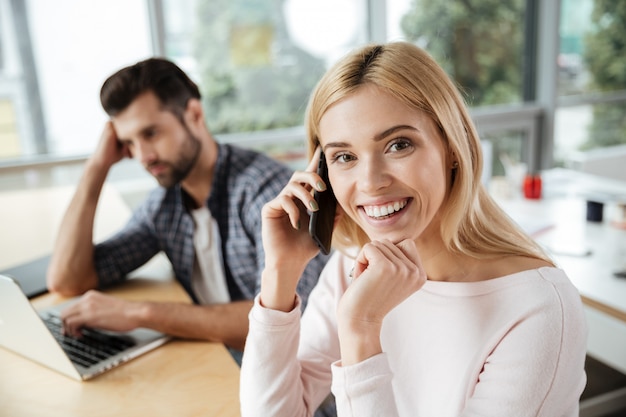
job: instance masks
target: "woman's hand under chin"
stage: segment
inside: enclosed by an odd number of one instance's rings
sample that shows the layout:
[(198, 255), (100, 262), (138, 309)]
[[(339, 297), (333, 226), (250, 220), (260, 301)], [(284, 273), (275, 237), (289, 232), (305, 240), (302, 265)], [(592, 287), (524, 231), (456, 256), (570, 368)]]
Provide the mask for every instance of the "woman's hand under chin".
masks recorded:
[(380, 332), (384, 317), (398, 305), (423, 286), (427, 278), (419, 257), (415, 244), (412, 240), (405, 240), (395, 244), (388, 240), (368, 242), (361, 250), (356, 259), (352, 282), (340, 300), (337, 315), (342, 361), (343, 366), (356, 363), (382, 352), (380, 344)]

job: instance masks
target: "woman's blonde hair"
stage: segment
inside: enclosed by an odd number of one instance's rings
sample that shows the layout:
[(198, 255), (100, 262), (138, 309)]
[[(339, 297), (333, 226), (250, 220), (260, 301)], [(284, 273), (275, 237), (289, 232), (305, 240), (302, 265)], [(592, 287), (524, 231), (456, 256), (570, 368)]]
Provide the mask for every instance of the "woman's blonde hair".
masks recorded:
[[(452, 168), (448, 181), (449, 189), (441, 211), (441, 236), (448, 250), (480, 258), (513, 255), (528, 256), (552, 262), (540, 247), (518, 227), (497, 205), (488, 194), (481, 182), (482, 160), (480, 140), (463, 100), (455, 86), (444, 71), (426, 52), (412, 44), (403, 41), (384, 44), (368, 45), (350, 53), (329, 69), (315, 88), (308, 104), (307, 115), (308, 150), (311, 157), (319, 143), (319, 122), (330, 106), (348, 96), (361, 86), (367, 84), (376, 86), (411, 107), (427, 113), (439, 128), (449, 160), (448, 166), (452, 166), (452, 161), (458, 162), (458, 166)], [(363, 245), (370, 240), (363, 230), (347, 216), (342, 216), (334, 231), (333, 245), (340, 249)]]

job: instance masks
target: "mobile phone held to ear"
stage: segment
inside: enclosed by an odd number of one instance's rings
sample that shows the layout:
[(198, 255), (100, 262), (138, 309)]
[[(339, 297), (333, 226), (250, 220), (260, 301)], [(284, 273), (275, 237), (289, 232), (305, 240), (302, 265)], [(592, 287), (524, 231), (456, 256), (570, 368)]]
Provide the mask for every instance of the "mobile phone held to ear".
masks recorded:
[(324, 153), (321, 151), (317, 172), (327, 186), (327, 190), (320, 192), (314, 190), (314, 198), (317, 203), (319, 209), (311, 213), (309, 225), (309, 233), (320, 249), (321, 252), (326, 255), (330, 253), (336, 208), (337, 202), (329, 181), (327, 165)]

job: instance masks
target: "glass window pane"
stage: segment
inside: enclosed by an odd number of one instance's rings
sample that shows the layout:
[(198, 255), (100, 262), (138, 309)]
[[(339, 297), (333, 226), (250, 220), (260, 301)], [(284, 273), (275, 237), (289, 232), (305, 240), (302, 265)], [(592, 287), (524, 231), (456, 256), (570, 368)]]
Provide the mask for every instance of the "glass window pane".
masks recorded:
[(19, 156), (20, 152), (19, 137), (17, 129), (15, 106), (10, 99), (0, 97), (0, 158), (12, 157)]
[(100, 106), (99, 93), (101, 85), (105, 78), (120, 67), (146, 57), (151, 53), (150, 31), (144, 2), (119, 0), (99, 0), (86, 2), (78, 0), (56, 0), (52, 2), (44, 0), (29, 0), (29, 12), (33, 49), (38, 66), (37, 70), (48, 135), (50, 153), (71, 154), (86, 154), (92, 152), (99, 137), (106, 116)]
[(559, 95), (568, 95), (592, 92), (622, 90), (626, 89), (626, 9), (623, 2), (617, 1), (582, 0), (562, 0), (560, 32), (560, 53), (558, 58), (559, 70)]
[(309, 94), (328, 66), (347, 51), (365, 40), (366, 21), (364, 1), (358, 0), (328, 0), (312, 2), (305, 0), (262, 1), (258, 0), (189, 0), (182, 2), (178, 0), (164, 0), (166, 54), (195, 76), (201, 89), (209, 128), (216, 134), (234, 133), (289, 128), (302, 125)]
[(557, 110), (555, 128), (555, 150), (554, 159), (556, 164), (560, 166), (568, 166), (574, 160), (580, 157), (579, 153), (599, 148), (616, 146), (626, 144), (626, 101), (616, 103), (603, 103), (561, 108)]
[(591, 15), (594, 0), (562, 0), (561, 6), (560, 27), (560, 49), (557, 61), (559, 70), (558, 75), (558, 90), (560, 95), (566, 95), (579, 93), (590, 89), (589, 74), (584, 58), (585, 42), (585, 36), (591, 31)]
[(524, 155), (525, 153), (525, 144), (527, 140), (527, 135), (526, 131), (517, 129), (511, 129), (496, 132), (492, 132), (482, 135), (484, 161), (483, 180), (492, 194), (502, 197), (520, 196), (522, 189), (522, 184), (524, 176), (527, 172), (527, 166)]
[[(408, 5), (400, 0), (393, 0), (394, 11), (388, 15), (390, 19), (395, 19), (388, 31), (389, 35), (397, 38), (397, 27), (404, 39), (414, 42), (423, 47), (440, 63), (459, 85), (470, 105), (475, 106), (517, 103), (522, 101), (523, 82), (524, 28), (525, 0), (515, 0), (503, 2), (486, 0), (469, 2), (460, 0), (443, 1), (435, 0), (413, 0)], [(404, 10), (404, 13), (395, 13), (396, 10)]]
[[(17, 152), (6, 152), (4, 157), (33, 156), (43, 152), (59, 156), (75, 156), (90, 154), (97, 144), (106, 116), (99, 103), (99, 90), (105, 78), (120, 67), (150, 56), (152, 51), (146, 2), (121, 0), (91, 0), (87, 2), (80, 0), (30, 0), (23, 2), (0, 1), (2, 21), (16, 21), (21, 24), (1, 26), (5, 62), (4, 71), (0, 72), (0, 98), (7, 97), (11, 104), (4, 103), (0, 111), (4, 119), (14, 114), (13, 123), (6, 123), (17, 136)], [(41, 130), (34, 130), (33, 126), (40, 126)]]
[(555, 161), (558, 165), (567, 165), (577, 158), (580, 152), (626, 144), (626, 9), (623, 2), (617, 1), (585, 0), (562, 0), (560, 33), (559, 78), (559, 96), (564, 97), (563, 102), (574, 100), (574, 106), (558, 109), (556, 116), (555, 145), (554, 151)]

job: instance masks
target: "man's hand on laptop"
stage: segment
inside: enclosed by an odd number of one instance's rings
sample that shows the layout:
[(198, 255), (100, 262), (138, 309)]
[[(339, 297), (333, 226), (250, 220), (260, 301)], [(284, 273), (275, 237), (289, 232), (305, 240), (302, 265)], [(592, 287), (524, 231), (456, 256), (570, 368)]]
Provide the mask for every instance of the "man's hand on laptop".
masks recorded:
[(64, 330), (67, 335), (78, 337), (81, 335), (81, 329), (87, 327), (119, 332), (124, 332), (132, 330), (139, 327), (137, 317), (142, 307), (142, 303), (123, 300), (119, 298), (104, 294), (98, 291), (90, 290), (74, 303), (61, 312), (61, 318), (63, 322)]

